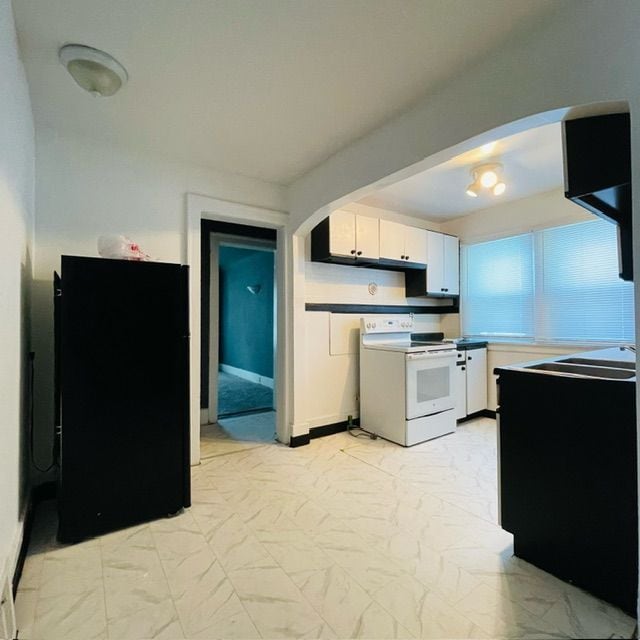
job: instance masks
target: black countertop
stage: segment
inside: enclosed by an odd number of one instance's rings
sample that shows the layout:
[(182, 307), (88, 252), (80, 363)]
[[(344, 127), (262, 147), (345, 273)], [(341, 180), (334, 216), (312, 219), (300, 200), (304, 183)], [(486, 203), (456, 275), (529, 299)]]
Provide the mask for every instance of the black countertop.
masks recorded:
[(457, 349), (461, 351), (466, 350), (472, 350), (477, 349), (486, 348), (488, 343), (487, 341), (478, 340), (474, 339), (463, 339), (455, 342)]
[(443, 341), (456, 344), (458, 350), (463, 351), (483, 348), (487, 347), (487, 341), (485, 341), (474, 339), (456, 339), (452, 340), (448, 339), (444, 339), (444, 333), (438, 332), (431, 332), (427, 333), (412, 333), (410, 338), (414, 341), (431, 342)]

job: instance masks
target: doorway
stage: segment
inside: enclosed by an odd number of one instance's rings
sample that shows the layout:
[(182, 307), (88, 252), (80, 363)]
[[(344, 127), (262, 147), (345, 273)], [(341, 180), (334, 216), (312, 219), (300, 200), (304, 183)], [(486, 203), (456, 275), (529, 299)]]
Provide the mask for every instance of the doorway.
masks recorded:
[(234, 224), (202, 221), (202, 310), (201, 447), (203, 458), (256, 444), (273, 443), (276, 438), (276, 374), (277, 328), (276, 279), (276, 234), (275, 230)]

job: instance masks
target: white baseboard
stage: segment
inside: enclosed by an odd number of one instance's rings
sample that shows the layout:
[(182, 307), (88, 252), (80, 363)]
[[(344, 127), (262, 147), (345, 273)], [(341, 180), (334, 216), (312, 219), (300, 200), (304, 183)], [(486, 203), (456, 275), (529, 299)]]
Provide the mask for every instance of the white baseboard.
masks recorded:
[(221, 371), (228, 373), (255, 383), (264, 385), (272, 389), (274, 388), (274, 379), (260, 375), (251, 371), (245, 370), (221, 363), (219, 367)]

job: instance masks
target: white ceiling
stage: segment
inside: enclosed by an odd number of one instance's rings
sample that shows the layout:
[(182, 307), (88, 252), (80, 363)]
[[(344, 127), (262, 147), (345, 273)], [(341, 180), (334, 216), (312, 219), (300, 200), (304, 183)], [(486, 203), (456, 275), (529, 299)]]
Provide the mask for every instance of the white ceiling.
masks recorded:
[[(454, 218), (501, 203), (530, 196), (559, 187), (563, 184), (563, 156), (560, 122), (531, 129), (496, 141), (491, 150), (477, 149), (455, 157), (444, 163), (380, 190), (360, 201), (365, 204), (437, 221)], [(484, 190), (476, 199), (465, 194), (466, 186), (472, 182), (471, 168), (485, 162), (500, 162), (503, 166), (502, 174), (507, 187), (505, 193), (497, 198)]]
[[(175, 159), (284, 184), (290, 183), (341, 148), (403, 110), (476, 59), (551, 12), (557, 4), (549, 0), (14, 0), (17, 28), (28, 77), (37, 127), (46, 127), (150, 151)], [(65, 43), (84, 43), (111, 53), (127, 68), (131, 80), (113, 99), (94, 98), (77, 87), (57, 60), (57, 49)]]

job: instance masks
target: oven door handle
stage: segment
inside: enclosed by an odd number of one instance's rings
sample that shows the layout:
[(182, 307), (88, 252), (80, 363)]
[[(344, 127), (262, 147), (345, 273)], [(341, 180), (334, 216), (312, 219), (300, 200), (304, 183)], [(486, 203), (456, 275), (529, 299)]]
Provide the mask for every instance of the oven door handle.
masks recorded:
[(416, 360), (436, 359), (449, 358), (455, 358), (456, 350), (433, 350), (428, 352), (410, 353), (407, 354), (407, 360), (411, 361)]

